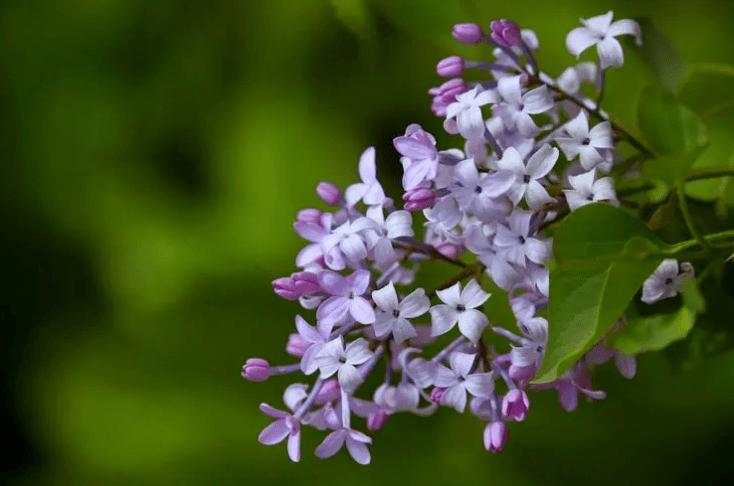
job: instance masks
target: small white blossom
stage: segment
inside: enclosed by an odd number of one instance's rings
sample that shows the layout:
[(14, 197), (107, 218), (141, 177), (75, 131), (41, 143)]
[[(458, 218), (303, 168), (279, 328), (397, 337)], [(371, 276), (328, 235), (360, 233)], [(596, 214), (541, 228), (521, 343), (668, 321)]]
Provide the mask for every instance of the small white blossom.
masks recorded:
[(443, 303), (435, 306), (430, 309), (432, 320), (432, 335), (437, 336), (445, 333), (452, 329), (458, 322), (460, 332), (472, 342), (477, 343), (482, 332), (488, 323), (486, 315), (476, 308), (480, 306), (489, 298), (490, 294), (482, 290), (478, 283), (473, 278), (462, 290), (459, 282), (450, 287), (436, 292), (436, 294)]
[(583, 26), (573, 29), (566, 38), (566, 45), (570, 52), (577, 57), (589, 47), (596, 46), (601, 68), (605, 69), (612, 66), (618, 67), (623, 65), (624, 57), (622, 47), (615, 37), (622, 35), (634, 35), (637, 44), (641, 45), (641, 34), (639, 24), (632, 20), (620, 20), (612, 22), (614, 12), (610, 11), (605, 14), (586, 19), (580, 19)]
[(568, 179), (572, 189), (563, 191), (570, 209), (573, 211), (585, 205), (600, 201), (616, 201), (616, 194), (614, 188), (614, 183), (612, 177), (605, 177), (595, 180), (596, 168), (589, 171), (575, 176), (569, 176)]

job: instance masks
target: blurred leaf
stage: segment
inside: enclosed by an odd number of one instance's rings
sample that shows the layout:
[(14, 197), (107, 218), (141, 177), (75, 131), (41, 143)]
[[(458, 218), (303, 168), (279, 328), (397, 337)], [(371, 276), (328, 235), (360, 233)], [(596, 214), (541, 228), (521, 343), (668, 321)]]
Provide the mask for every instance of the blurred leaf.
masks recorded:
[(707, 143), (706, 129), (699, 117), (689, 109), (678, 102), (671, 93), (664, 92), (652, 87), (647, 87), (642, 93), (638, 107), (638, 120), (642, 134), (649, 145), (656, 154), (662, 156), (674, 155), (679, 156), (685, 154), (679, 159), (674, 159), (673, 163), (691, 164), (700, 153), (695, 153), (699, 148)]
[(593, 204), (577, 210), (559, 225), (554, 236), (554, 261), (551, 267), (548, 346), (536, 383), (545, 383), (555, 380), (574, 364), (580, 357), (605, 335), (622, 314), (642, 283), (658, 265), (660, 258), (653, 255), (661, 251), (657, 239), (644, 223), (621, 209), (601, 204)]
[(695, 282), (691, 280), (686, 285), (683, 291), (683, 305), (677, 310), (671, 313), (659, 314), (649, 317), (639, 317), (631, 320), (609, 339), (611, 347), (619, 350), (628, 355), (632, 355), (644, 352), (657, 351), (665, 348), (674, 342), (679, 341), (687, 337), (696, 322), (696, 314), (705, 310), (705, 302)]
[(694, 148), (694, 149), (688, 152), (672, 155), (659, 157), (645, 162), (642, 169), (642, 173), (644, 178), (662, 181), (669, 185), (676, 185), (676, 183), (685, 179), (696, 160), (697, 160), (709, 146), (705, 145)]
[(674, 50), (667, 38), (657, 27), (651, 19), (646, 17), (637, 19), (640, 25), (643, 37), (643, 44), (636, 48), (644, 63), (651, 73), (657, 84), (663, 88), (671, 91), (675, 89), (679, 86), (683, 78), (685, 70), (683, 61)]

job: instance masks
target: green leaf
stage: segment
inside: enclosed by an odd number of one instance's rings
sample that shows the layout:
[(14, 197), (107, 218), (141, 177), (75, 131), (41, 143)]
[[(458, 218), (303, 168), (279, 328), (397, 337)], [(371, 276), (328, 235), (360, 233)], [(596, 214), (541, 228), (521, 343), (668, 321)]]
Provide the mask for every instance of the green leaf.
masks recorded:
[(643, 178), (661, 181), (673, 186), (687, 177), (694, 163), (703, 153), (708, 147), (708, 145), (702, 145), (687, 152), (673, 155), (663, 156), (644, 162), (642, 169)]
[(544, 360), (535, 383), (545, 383), (555, 380), (571, 367), (579, 358), (603, 337), (621, 316), (643, 282), (655, 269), (661, 259), (661, 245), (645, 224), (622, 209), (602, 204), (593, 204), (579, 209), (566, 218), (557, 228), (554, 239), (554, 260), (551, 264), (549, 310), (549, 338)]
[[(690, 153), (707, 143), (707, 138), (704, 124), (696, 114), (676, 100), (672, 94), (664, 92), (652, 87), (648, 87), (643, 92), (638, 105), (638, 121), (642, 135), (656, 154), (660, 156), (676, 156)], [(683, 156), (683, 160), (688, 162), (688, 157)]]
[(374, 25), (372, 17), (365, 0), (331, 0), (332, 5), (336, 16), (342, 23), (347, 28), (361, 38), (368, 39), (374, 37)]
[(673, 343), (684, 339), (688, 336), (695, 323), (697, 314), (705, 311), (706, 304), (694, 280), (687, 282), (683, 290), (683, 305), (677, 310), (673, 312), (646, 317), (639, 317), (631, 320), (610, 338), (609, 343), (611, 347), (619, 350), (628, 355), (632, 355), (644, 352), (657, 351), (664, 349)]

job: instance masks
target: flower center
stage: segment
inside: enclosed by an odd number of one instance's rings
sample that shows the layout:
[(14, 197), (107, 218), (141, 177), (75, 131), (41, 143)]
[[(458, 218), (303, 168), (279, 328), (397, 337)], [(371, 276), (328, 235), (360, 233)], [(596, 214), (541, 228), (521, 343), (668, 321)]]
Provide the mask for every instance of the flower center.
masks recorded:
[(527, 175), (527, 174), (523, 176), (523, 182), (527, 184), (528, 183), (529, 183), (531, 179), (530, 175)]
[(399, 309), (394, 309), (392, 312), (393, 317), (398, 318), (400, 316), (400, 312)]
[(474, 190), (475, 193), (477, 194), (481, 194), (482, 192), (482, 187), (480, 186), (476, 186)]
[(525, 237), (521, 236), (518, 236), (518, 240), (520, 244), (524, 244), (526, 240)]
[(586, 146), (590, 145), (591, 141), (590, 138), (586, 137), (582, 142), (582, 145), (586, 145)]
[(664, 282), (666, 284), (664, 285), (669, 285), (673, 283), (673, 278), (667, 277), (669, 278), (666, 278)]
[(456, 310), (460, 312), (462, 312), (466, 310), (466, 307), (462, 304), (460, 304), (456, 306)]

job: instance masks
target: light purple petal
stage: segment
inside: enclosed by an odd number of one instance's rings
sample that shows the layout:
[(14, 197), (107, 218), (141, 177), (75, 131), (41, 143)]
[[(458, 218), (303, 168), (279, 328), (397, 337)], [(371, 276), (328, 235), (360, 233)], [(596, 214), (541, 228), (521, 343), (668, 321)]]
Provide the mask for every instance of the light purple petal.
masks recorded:
[(354, 461), (361, 465), (366, 465), (370, 463), (371, 459), (370, 453), (367, 445), (361, 442), (354, 440), (349, 435), (346, 439), (346, 443), (347, 449)]
[(290, 431), (286, 424), (286, 419), (280, 419), (268, 425), (265, 429), (263, 429), (258, 438), (259, 442), (265, 445), (272, 445), (280, 443), (288, 436)]
[(344, 391), (351, 392), (357, 388), (363, 381), (360, 373), (352, 364), (342, 364), (338, 371), (338, 378), (339, 384)]
[(327, 458), (336, 454), (343, 446), (348, 433), (345, 429), (339, 429), (329, 434), (320, 444), (315, 451), (315, 455), (320, 458)]
[(444, 393), (441, 399), (441, 404), (454, 408), (457, 412), (462, 413), (465, 409), (467, 399), (465, 387), (459, 383), (447, 389)]
[(458, 315), (458, 323), (459, 329), (463, 335), (473, 343), (476, 344), (481, 336), (484, 329), (488, 323), (487, 317), (481, 312), (475, 309), (468, 309)]
[(460, 299), (466, 308), (475, 308), (483, 304), (490, 296), (490, 294), (484, 291), (476, 281), (475, 279), (471, 279), (465, 286), (460, 295)]
[(475, 397), (484, 398), (490, 398), (494, 389), (494, 381), (492, 372), (486, 373), (475, 373), (468, 376), (465, 381), (464, 384), (468, 392)]
[(449, 360), (452, 369), (455, 373), (462, 377), (468, 376), (476, 360), (477, 356), (476, 354), (472, 354), (460, 352), (455, 352), (450, 355)]
[(401, 316), (408, 318), (414, 318), (426, 313), (430, 307), (430, 300), (426, 295), (424, 289), (418, 288), (403, 299), (399, 306)]
[(288, 442), (287, 447), (288, 455), (291, 460), (296, 463), (300, 461), (300, 430), (294, 434), (291, 434), (288, 438)]
[(447, 332), (456, 324), (458, 317), (455, 307), (441, 304), (435, 306), (430, 309), (432, 324), (432, 336), (436, 336), (441, 335)]
[(373, 308), (367, 300), (361, 297), (355, 297), (349, 301), (349, 312), (356, 321), (362, 324), (372, 324), (375, 320), (375, 314)]
[(581, 53), (598, 42), (598, 37), (591, 29), (584, 27), (578, 27), (569, 32), (566, 38), (566, 45), (570, 53), (578, 58)]
[(461, 290), (460, 283), (457, 282), (450, 287), (436, 291), (436, 295), (438, 296), (441, 301), (450, 306), (456, 306), (462, 303), (460, 295), (461, 295)]
[(610, 67), (618, 67), (623, 65), (624, 57), (622, 48), (619, 42), (613, 38), (609, 37), (596, 44), (600, 62), (600, 67), (603, 69)]
[(392, 282), (389, 282), (386, 286), (372, 292), (372, 298), (375, 304), (381, 309), (385, 311), (391, 311), (398, 308), (398, 300), (396, 291)]

